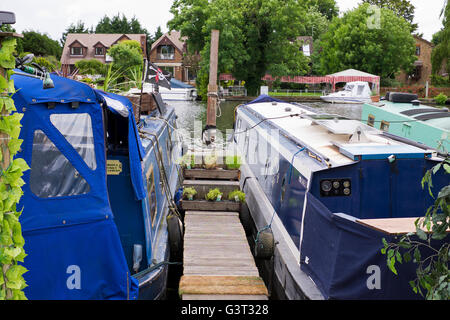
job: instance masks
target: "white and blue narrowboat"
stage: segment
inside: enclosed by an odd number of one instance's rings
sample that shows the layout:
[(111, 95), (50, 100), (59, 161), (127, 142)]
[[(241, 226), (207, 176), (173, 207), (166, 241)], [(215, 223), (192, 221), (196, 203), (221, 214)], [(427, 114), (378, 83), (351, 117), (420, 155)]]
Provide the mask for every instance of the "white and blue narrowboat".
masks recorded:
[(131, 102), (125, 97), (93, 89), (85, 84), (51, 74), (54, 88), (43, 89), (41, 80), (17, 72), (13, 77), (17, 92), (13, 96), (18, 112), (23, 114), (21, 135), (23, 145), (18, 157), (23, 158), (31, 168), (24, 175), (23, 196), (19, 205), (23, 212), (20, 218), (27, 256), (23, 264), (29, 271), (24, 274), (27, 286), (24, 290), (28, 299), (50, 300), (123, 299), (157, 299), (165, 296), (170, 255), (167, 220), (178, 183), (178, 167), (171, 157), (179, 152), (179, 147), (171, 139), (172, 129), (176, 126), (174, 109), (163, 104), (136, 123)]
[[(428, 208), (433, 202), (427, 191), (422, 189), (421, 181), (425, 171), (444, 160), (425, 148), (392, 139), (383, 132), (360, 122), (333, 115), (318, 114), (308, 107), (296, 104), (291, 104), (265, 96), (261, 96), (254, 101), (238, 107), (236, 113), (234, 141), (238, 152), (244, 156), (241, 168), (241, 184), (254, 225), (249, 232), (255, 241), (255, 247), (259, 248), (258, 241), (271, 238), (259, 238), (270, 229), (275, 245), (271, 259), (259, 261), (273, 299), (412, 299), (422, 298), (410, 288), (409, 281), (414, 280), (416, 267), (412, 262), (399, 265), (397, 276), (388, 269), (386, 258), (381, 252), (383, 237), (392, 242), (396, 237), (370, 225), (374, 221), (407, 221), (414, 226), (414, 217), (424, 216)], [(434, 192), (441, 189), (449, 181), (440, 170), (433, 178)], [(272, 242), (268, 241), (264, 244), (270, 247)]]

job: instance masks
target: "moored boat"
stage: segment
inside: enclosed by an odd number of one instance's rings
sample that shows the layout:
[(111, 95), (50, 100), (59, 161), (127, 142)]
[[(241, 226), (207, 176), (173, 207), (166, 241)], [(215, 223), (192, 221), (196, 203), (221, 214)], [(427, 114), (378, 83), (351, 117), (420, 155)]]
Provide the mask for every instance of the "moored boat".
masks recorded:
[(137, 125), (131, 102), (125, 97), (93, 89), (83, 83), (51, 75), (55, 88), (43, 90), (41, 80), (28, 77), (17, 72), (13, 77), (17, 92), (13, 97), (19, 113), (23, 113), (21, 136), (23, 140), (22, 151), (17, 155), (28, 163), (31, 169), (24, 174), (23, 196), (19, 205), (23, 210), (21, 220), (27, 256), (24, 265), (29, 271), (23, 275), (28, 285), (24, 292), (29, 299), (49, 300), (124, 299), (157, 299), (165, 296), (170, 252), (167, 222), (172, 199), (178, 184), (178, 168), (171, 156), (181, 151), (171, 138), (175, 124), (175, 114), (173, 108), (162, 106), (141, 117)]
[(369, 125), (380, 129), (394, 135), (412, 140), (441, 151), (450, 151), (450, 112), (446, 107), (439, 108), (423, 105), (417, 99), (417, 95), (405, 93), (396, 93), (392, 92), (387, 95), (385, 100), (380, 101), (379, 103), (367, 103), (363, 105), (362, 112), (361, 121)]
[[(416, 217), (423, 216), (433, 201), (426, 190), (422, 189), (421, 182), (424, 172), (443, 160), (430, 150), (417, 147), (413, 142), (393, 140), (382, 131), (356, 121), (334, 115), (318, 114), (306, 107), (282, 102), (263, 95), (256, 100), (237, 108), (234, 140), (239, 153), (243, 155), (245, 161), (241, 166), (241, 181), (250, 213), (254, 223), (251, 233), (257, 245), (263, 231), (270, 230), (276, 243), (271, 260), (261, 261), (262, 270), (267, 276), (268, 286), (272, 288), (272, 297), (282, 299), (417, 299), (408, 282), (416, 277), (416, 266), (412, 263), (404, 263), (398, 267), (398, 277), (390, 271), (386, 263), (386, 257), (380, 252), (383, 247), (382, 238), (393, 241), (397, 236), (371, 226), (372, 221), (400, 223), (404, 229), (410, 230)], [(433, 192), (439, 190), (449, 182), (441, 170), (433, 178)]]
[(319, 97), (324, 101), (330, 103), (360, 104), (372, 101), (371, 100), (371, 91), (369, 86), (367, 82), (357, 81), (355, 82), (351, 82), (347, 83), (341, 91), (331, 93), (325, 96)]

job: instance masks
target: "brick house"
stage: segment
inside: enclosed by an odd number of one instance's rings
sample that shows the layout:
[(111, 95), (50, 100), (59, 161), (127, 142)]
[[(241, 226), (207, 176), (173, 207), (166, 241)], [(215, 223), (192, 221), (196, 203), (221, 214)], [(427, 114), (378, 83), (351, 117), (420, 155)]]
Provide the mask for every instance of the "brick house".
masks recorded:
[(186, 37), (181, 37), (179, 31), (171, 31), (164, 34), (152, 44), (149, 56), (150, 61), (161, 68), (171, 73), (175, 79), (185, 82), (189, 82), (193, 81), (195, 72), (190, 71), (190, 66), (188, 61), (193, 61), (192, 56), (187, 56)]
[(109, 48), (120, 41), (127, 40), (135, 40), (139, 42), (145, 56), (147, 55), (146, 42), (146, 34), (89, 34), (85, 33), (73, 34), (68, 33), (60, 61), (62, 66), (62, 70), (64, 75), (70, 74), (74, 71), (76, 62), (83, 59), (95, 59), (103, 63), (110, 62), (106, 53)]
[(416, 49), (415, 53), (417, 57), (417, 59), (414, 64), (414, 69), (410, 73), (402, 72), (396, 76), (396, 80), (402, 83), (410, 85), (425, 85), (427, 81), (430, 82), (431, 80), (432, 68), (431, 59), (431, 55), (434, 45), (430, 42), (418, 36), (414, 35), (414, 38), (416, 42)]

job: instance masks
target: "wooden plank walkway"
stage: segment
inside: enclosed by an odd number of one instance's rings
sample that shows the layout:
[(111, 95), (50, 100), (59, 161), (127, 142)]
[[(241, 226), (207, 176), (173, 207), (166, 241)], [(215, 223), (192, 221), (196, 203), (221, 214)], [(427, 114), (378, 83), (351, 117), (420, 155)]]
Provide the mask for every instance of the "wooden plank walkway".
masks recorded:
[[(184, 220), (185, 229), (184, 238), (183, 273), (179, 286), (179, 294), (183, 300), (268, 300), (268, 291), (263, 281), (260, 277), (242, 225), (237, 211), (220, 211), (212, 207), (217, 203), (204, 200), (183, 201), (182, 205), (186, 209)], [(219, 187), (226, 197), (228, 192), (239, 189), (239, 181), (224, 181), (230, 179), (230, 173), (223, 172), (219, 174), (213, 170), (204, 170), (205, 172), (195, 173), (195, 177), (202, 179), (208, 178), (212, 180), (187, 180), (183, 182), (184, 186), (195, 187), (200, 195), (199, 200), (211, 188)], [(224, 210), (230, 210), (240, 208), (224, 205)], [(233, 180), (239, 176), (234, 171)], [(192, 174), (188, 176), (195, 179)], [(196, 202), (202, 202), (201, 206)]]

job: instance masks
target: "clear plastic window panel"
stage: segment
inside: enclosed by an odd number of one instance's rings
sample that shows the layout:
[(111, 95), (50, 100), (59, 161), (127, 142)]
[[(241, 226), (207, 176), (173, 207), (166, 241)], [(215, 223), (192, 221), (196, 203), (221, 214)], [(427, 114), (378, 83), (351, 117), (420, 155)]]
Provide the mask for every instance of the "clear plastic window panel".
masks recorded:
[(51, 114), (50, 119), (51, 123), (58, 129), (65, 138), (79, 154), (83, 159), (90, 169), (95, 170), (96, 168), (96, 159), (92, 126), (91, 118), (89, 114), (85, 113), (75, 114)]
[(79, 195), (89, 193), (90, 187), (88, 183), (46, 135), (42, 130), (36, 130), (34, 134), (32, 154), (32, 159), (30, 175), (30, 189), (35, 195), (41, 198), (48, 198)]

